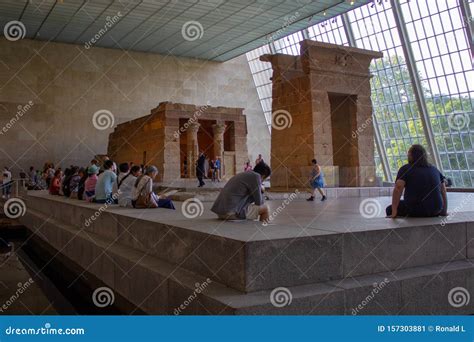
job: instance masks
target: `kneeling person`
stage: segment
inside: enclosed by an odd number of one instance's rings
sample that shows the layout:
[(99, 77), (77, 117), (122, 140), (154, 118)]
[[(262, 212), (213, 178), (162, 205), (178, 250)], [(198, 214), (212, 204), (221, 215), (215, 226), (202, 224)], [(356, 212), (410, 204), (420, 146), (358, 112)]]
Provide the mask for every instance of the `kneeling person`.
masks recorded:
[(260, 221), (267, 221), (269, 215), (268, 208), (264, 203), (262, 181), (271, 175), (271, 168), (266, 164), (262, 162), (255, 166), (254, 171), (243, 172), (236, 175), (230, 179), (221, 191), (218, 197), (210, 210), (218, 215), (219, 219), (230, 220), (260, 219)]

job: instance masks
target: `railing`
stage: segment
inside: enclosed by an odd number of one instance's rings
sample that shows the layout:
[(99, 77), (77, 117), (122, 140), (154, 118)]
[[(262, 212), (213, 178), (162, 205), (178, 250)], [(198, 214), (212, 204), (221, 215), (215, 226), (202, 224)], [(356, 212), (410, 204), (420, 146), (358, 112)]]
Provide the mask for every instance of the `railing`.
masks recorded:
[[(23, 194), (26, 190), (29, 179), (25, 178), (15, 178), (17, 179), (12, 179), (12, 181), (7, 185), (11, 186), (11, 190), (10, 197), (22, 197)], [(0, 184), (0, 189), (3, 196), (3, 190), (5, 186), (8, 186), (5, 184)]]

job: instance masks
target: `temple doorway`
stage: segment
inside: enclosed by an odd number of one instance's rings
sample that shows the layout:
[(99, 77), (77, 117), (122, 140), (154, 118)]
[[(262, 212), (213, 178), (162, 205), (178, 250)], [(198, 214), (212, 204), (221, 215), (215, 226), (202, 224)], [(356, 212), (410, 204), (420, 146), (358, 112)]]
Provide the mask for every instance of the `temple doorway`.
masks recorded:
[(328, 93), (330, 105), (332, 134), (333, 152), (333, 165), (339, 167), (339, 185), (342, 187), (352, 187), (359, 186), (358, 182), (358, 178), (359, 153), (357, 144), (357, 140), (353, 138), (354, 132), (357, 132), (357, 95), (353, 95), (333, 93)]

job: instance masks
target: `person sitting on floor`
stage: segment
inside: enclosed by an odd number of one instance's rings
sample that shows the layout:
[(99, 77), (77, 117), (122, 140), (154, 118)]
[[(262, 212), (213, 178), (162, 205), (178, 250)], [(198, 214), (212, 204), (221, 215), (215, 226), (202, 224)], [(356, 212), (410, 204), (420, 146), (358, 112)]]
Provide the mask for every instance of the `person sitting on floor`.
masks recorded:
[(79, 173), (80, 179), (78, 184), (77, 199), (79, 200), (83, 200), (84, 198), (85, 187), (85, 183), (88, 177), (87, 169), (83, 168), (81, 168), (79, 169)]
[(113, 186), (117, 179), (117, 176), (113, 169), (114, 167), (114, 162), (108, 158), (104, 163), (104, 172), (101, 173), (98, 178), (95, 189), (95, 197), (94, 201), (97, 203), (106, 203), (110, 204), (114, 202), (113, 196)]
[(49, 193), (52, 195), (60, 195), (61, 182), (62, 174), (61, 170), (56, 170), (53, 177), (50, 182)]
[(69, 182), (69, 187), (70, 195), (69, 197), (74, 199), (78, 199), (79, 184), (81, 180), (81, 176), (79, 173), (79, 167), (74, 165), (71, 169), (71, 176)]
[(169, 199), (165, 197), (161, 197), (156, 195), (153, 191), (153, 181), (158, 174), (158, 169), (154, 166), (147, 166), (144, 174), (137, 178), (134, 186), (132, 203), (133, 207), (138, 208), (162, 208), (175, 209), (173, 202)]
[(117, 198), (118, 196), (118, 186), (119, 182), (129, 175), (129, 171), (130, 169), (128, 163), (121, 163), (118, 168), (119, 172), (117, 178), (117, 179), (113, 186), (113, 194), (115, 194)]
[(123, 163), (119, 167), (121, 173), (118, 177), (117, 187), (118, 199), (118, 204), (123, 207), (133, 207), (132, 202), (133, 193), (134, 185), (137, 179), (141, 174), (141, 170), (140, 166), (136, 165), (131, 167), (130, 172), (128, 172), (128, 163)]
[(226, 184), (220, 193), (210, 210), (217, 214), (219, 219), (230, 220), (260, 219), (260, 221), (267, 222), (269, 215), (268, 207), (264, 204), (264, 200), (262, 182), (272, 173), (270, 168), (265, 162), (260, 162), (254, 167), (253, 171), (243, 172), (232, 177)]
[[(447, 216), (447, 206), (448, 208), (445, 180), (445, 178), (438, 169), (428, 163), (426, 150), (420, 145), (412, 145), (408, 152), (408, 163), (400, 168), (398, 172), (392, 198), (392, 204), (386, 208), (386, 215), (393, 218), (400, 216), (422, 217)], [(404, 200), (400, 199), (404, 189)]]
[(95, 189), (97, 182), (98, 178), (97, 174), (99, 173), (99, 167), (96, 165), (92, 164), (92, 165), (88, 167), (87, 174), (88, 172), (88, 177), (85, 182), (84, 187), (84, 200), (90, 202), (94, 199), (95, 193)]

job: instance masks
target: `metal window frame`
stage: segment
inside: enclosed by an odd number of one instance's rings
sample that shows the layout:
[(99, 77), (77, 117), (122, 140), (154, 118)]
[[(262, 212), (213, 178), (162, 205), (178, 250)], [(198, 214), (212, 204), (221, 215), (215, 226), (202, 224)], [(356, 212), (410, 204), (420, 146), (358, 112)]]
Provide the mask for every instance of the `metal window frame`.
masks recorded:
[(399, 1), (395, 0), (390, 0), (393, 14), (401, 43), (401, 46), (404, 52), (407, 66), (410, 76), (413, 89), (420, 115), (426, 140), (428, 144), (428, 149), (437, 168), (442, 171), (442, 164), (434, 136), (430, 120), (424, 95), (422, 93), (421, 81), (418, 74), (415, 61), (411, 47), (405, 22)]

